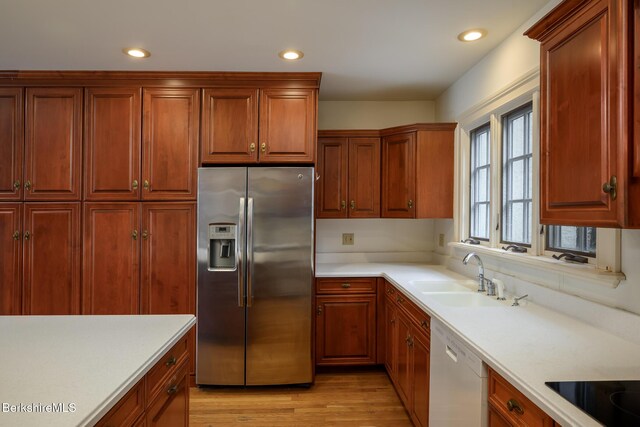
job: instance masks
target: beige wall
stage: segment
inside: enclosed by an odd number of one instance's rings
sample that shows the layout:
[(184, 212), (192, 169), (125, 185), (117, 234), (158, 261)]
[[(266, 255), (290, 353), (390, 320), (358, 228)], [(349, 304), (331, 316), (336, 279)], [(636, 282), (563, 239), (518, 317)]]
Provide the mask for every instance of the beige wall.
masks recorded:
[(432, 122), (435, 118), (435, 101), (320, 101), (318, 111), (318, 129), (377, 129), (422, 122)]

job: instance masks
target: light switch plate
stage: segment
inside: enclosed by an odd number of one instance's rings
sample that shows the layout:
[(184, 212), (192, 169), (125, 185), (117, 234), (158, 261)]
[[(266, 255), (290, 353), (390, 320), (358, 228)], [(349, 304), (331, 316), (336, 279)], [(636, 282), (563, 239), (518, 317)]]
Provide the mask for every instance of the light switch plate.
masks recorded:
[(342, 236), (342, 245), (354, 245), (354, 234), (352, 233), (343, 233)]

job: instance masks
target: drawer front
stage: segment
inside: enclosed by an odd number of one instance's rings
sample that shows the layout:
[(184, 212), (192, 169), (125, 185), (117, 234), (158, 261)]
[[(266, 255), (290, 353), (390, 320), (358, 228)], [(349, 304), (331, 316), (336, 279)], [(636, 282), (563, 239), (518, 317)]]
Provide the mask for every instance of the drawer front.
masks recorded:
[(489, 402), (495, 409), (499, 413), (509, 421), (517, 425), (524, 425), (534, 427), (540, 426), (549, 427), (554, 426), (554, 420), (538, 407), (508, 382), (494, 371), (489, 368)]
[(144, 394), (145, 390), (144, 383), (144, 379), (142, 379), (118, 402), (114, 408), (97, 423), (97, 427), (112, 427), (133, 426), (136, 421), (144, 411), (145, 407), (145, 399)]
[(371, 293), (376, 293), (376, 278), (318, 278), (316, 281), (316, 294), (338, 294)]
[(387, 297), (392, 300), (395, 301), (396, 297), (398, 293), (397, 289), (395, 287), (385, 280), (384, 283), (384, 292)]
[(397, 305), (399, 307), (406, 313), (414, 325), (426, 335), (430, 336), (430, 317), (421, 309), (400, 291), (395, 288), (395, 292), (390, 294)]
[(175, 373), (176, 367), (180, 365), (184, 360), (188, 358), (188, 345), (187, 336), (185, 336), (170, 350), (166, 353), (156, 365), (151, 369), (147, 375), (147, 392), (148, 400), (151, 400), (158, 392), (162, 387), (163, 383), (166, 382), (168, 377)]

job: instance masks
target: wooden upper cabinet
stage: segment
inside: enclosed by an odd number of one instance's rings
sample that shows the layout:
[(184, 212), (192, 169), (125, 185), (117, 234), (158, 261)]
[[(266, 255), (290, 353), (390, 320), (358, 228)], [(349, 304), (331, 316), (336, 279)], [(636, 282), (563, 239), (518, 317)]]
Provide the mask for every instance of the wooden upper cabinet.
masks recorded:
[(200, 106), (198, 89), (176, 89), (155, 88), (143, 90), (143, 125), (142, 200), (195, 200), (197, 191), (197, 174)]
[(84, 194), (86, 200), (135, 200), (139, 199), (141, 185), (140, 180), (141, 124), (141, 88), (85, 88), (85, 105)]
[(415, 152), (416, 136), (414, 132), (385, 136), (382, 142), (382, 217), (393, 218), (414, 218), (416, 193), (415, 189), (416, 179), (416, 171)]
[(26, 93), (25, 163), (24, 179), (24, 200), (81, 200), (82, 106), (82, 88), (27, 88)]
[(0, 315), (21, 314), (21, 277), (22, 255), (22, 232), (21, 219), (23, 203), (0, 203), (0, 311)]
[(83, 274), (83, 314), (101, 315), (106, 314), (139, 314), (139, 258), (141, 234), (139, 230), (139, 203), (84, 203)]
[(354, 218), (380, 218), (380, 138), (349, 138), (349, 170), (348, 175), (349, 217)]
[(23, 234), (24, 253), (23, 282), (23, 315), (74, 315), (80, 313), (80, 288), (81, 252), (80, 203), (26, 203), (24, 207)]
[(196, 203), (144, 203), (142, 217), (142, 245), (141, 290), (142, 294), (141, 313), (146, 314), (195, 314), (195, 306), (196, 226)]
[(201, 163), (252, 163), (258, 161), (258, 90), (250, 88), (217, 88), (203, 90), (201, 159)]
[(19, 88), (0, 88), (0, 200), (20, 200), (22, 195), (24, 128), (23, 90)]
[[(599, 0), (581, 1), (564, 1), (524, 34), (541, 42), (541, 155), (540, 163), (541, 223), (609, 227), (640, 227), (640, 176), (634, 174), (632, 123), (632, 97), (630, 68), (634, 63), (629, 54), (633, 45), (631, 26), (633, 15), (633, 2), (618, 0)], [(613, 184), (614, 179), (616, 186), (615, 197), (606, 184)], [(638, 2), (634, 3), (637, 15)]]
[(318, 143), (318, 154), (317, 158), (316, 171), (319, 176), (316, 186), (316, 218), (347, 218), (348, 214), (347, 203), (348, 143), (347, 138), (329, 138), (319, 138)]
[(454, 131), (455, 125), (444, 125), (440, 128), (417, 132), (416, 163), (416, 218), (453, 218), (454, 180)]
[(260, 152), (259, 156), (260, 162), (281, 163), (313, 163), (316, 137), (316, 114), (317, 108), (316, 89), (287, 89), (273, 88), (273, 89), (260, 89)]

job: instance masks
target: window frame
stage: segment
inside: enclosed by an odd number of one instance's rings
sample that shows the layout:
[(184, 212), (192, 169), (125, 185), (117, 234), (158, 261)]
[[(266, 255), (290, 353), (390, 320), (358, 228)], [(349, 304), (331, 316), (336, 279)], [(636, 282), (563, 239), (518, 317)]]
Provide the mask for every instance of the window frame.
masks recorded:
[[(470, 207), (468, 222), (469, 238), (489, 243), (491, 234), (491, 186), (492, 179), (491, 174), (491, 155), (492, 151), (490, 122), (487, 122), (475, 128), (469, 132), (470, 139), (469, 142), (470, 158), (468, 174), (469, 174), (469, 209)], [(487, 147), (489, 154), (489, 160), (488, 164), (476, 168), (472, 171), (471, 169), (473, 161), (473, 153), (471, 145), (473, 142), (474, 134), (484, 132), (486, 128), (488, 136)], [(487, 205), (488, 209), (488, 218), (489, 222), (487, 228), (488, 235), (486, 238), (472, 235), (471, 230), (472, 230), (473, 212), (474, 207), (479, 204)], [(482, 168), (487, 170), (488, 187), (487, 191), (488, 201), (479, 202), (475, 202), (472, 200), (473, 192), (473, 176), (477, 174), (477, 171)]]

